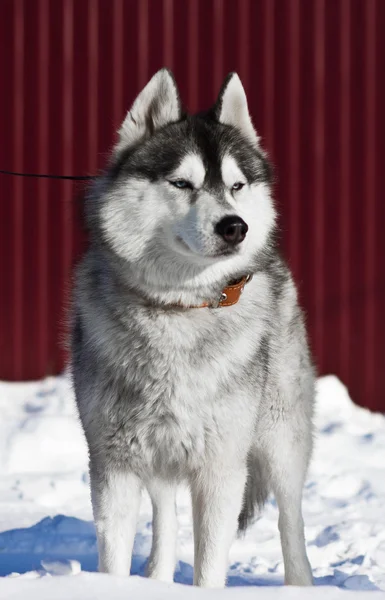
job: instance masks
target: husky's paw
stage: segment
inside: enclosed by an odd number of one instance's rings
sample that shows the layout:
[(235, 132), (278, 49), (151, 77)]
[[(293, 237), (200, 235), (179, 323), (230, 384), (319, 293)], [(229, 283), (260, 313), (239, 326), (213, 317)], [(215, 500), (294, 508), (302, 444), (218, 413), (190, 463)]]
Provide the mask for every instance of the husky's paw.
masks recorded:
[(304, 572), (298, 573), (300, 572), (285, 575), (285, 585), (299, 586), (303, 587), (308, 586), (313, 586), (313, 578), (311, 572)]
[(163, 566), (163, 568), (159, 566), (148, 563), (145, 574), (148, 578), (166, 583), (172, 583), (174, 579), (174, 568), (167, 565)]

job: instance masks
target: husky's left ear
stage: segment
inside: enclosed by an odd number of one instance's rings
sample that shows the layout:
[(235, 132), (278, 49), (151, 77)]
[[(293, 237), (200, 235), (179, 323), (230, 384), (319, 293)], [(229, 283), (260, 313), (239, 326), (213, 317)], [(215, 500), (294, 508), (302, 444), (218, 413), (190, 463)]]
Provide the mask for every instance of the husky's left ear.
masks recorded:
[(119, 150), (137, 142), (142, 138), (150, 136), (159, 128), (172, 122), (178, 121), (181, 117), (181, 105), (178, 92), (175, 81), (171, 72), (167, 69), (163, 68), (154, 75), (137, 97), (121, 126), (118, 132), (119, 136), (119, 140), (114, 150)]
[(217, 101), (214, 107), (215, 118), (221, 123), (233, 126), (237, 128), (256, 146), (259, 142), (259, 138), (253, 126), (248, 109), (247, 100), (245, 92), (239, 77), (236, 73), (230, 73), (225, 80), (220, 91)]

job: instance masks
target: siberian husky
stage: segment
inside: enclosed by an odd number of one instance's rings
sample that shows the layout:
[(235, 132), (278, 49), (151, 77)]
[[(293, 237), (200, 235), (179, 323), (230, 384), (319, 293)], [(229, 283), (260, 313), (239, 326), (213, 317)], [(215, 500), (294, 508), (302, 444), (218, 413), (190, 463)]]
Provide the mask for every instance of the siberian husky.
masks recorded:
[(271, 491), (275, 496), (279, 510), (279, 525), (287, 585), (312, 585), (311, 569), (306, 554), (301, 506), (302, 490), (312, 448), (312, 422), (314, 395), (314, 373), (303, 319), (292, 277), (276, 246), (276, 213), (271, 195), (271, 169), (249, 115), (245, 93), (237, 74), (229, 74), (211, 110), (192, 116), (183, 111), (174, 77), (164, 68), (155, 75), (138, 96), (122, 124), (108, 166), (89, 195), (85, 208), (90, 237), (89, 248), (77, 269), (73, 305), (72, 348), (74, 384), (79, 412), (89, 448), (91, 492), (98, 542), (100, 571), (128, 576), (142, 488), (147, 488), (153, 504), (153, 542), (148, 564), (148, 576), (165, 581), (173, 580), (176, 556), (177, 523), (175, 509), (175, 492), (179, 482), (187, 482), (192, 496), (195, 550), (194, 584), (218, 588), (225, 584), (229, 548), (238, 530), (244, 531)]

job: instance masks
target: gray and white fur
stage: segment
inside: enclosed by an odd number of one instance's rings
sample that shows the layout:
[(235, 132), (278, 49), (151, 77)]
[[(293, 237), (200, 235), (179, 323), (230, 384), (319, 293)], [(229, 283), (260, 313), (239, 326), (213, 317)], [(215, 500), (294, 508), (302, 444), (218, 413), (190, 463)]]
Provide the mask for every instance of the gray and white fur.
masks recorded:
[[(312, 447), (312, 421), (314, 394), (314, 374), (302, 315), (292, 277), (276, 248), (276, 214), (271, 196), (270, 168), (249, 115), (245, 93), (237, 74), (227, 76), (215, 105), (206, 113), (190, 116), (183, 112), (174, 78), (165, 68), (157, 73), (138, 96), (122, 125), (108, 167), (86, 200), (86, 215), (90, 237), (89, 247), (77, 270), (73, 306), (72, 349), (74, 384), (79, 412), (89, 448), (92, 502), (98, 541), (100, 571), (128, 576), (142, 488), (148, 489), (153, 505), (153, 543), (148, 565), (148, 576), (172, 582), (175, 567), (177, 528), (174, 493), (179, 482), (188, 482), (192, 496), (195, 549), (194, 584), (218, 588), (225, 584), (229, 548), (238, 529), (244, 530), (271, 490), (279, 506), (279, 525), (287, 584), (310, 585), (313, 579), (306, 553), (301, 505), (302, 491)], [(235, 306), (199, 308), (203, 302), (215, 302), (229, 283), (246, 275), (254, 275)]]

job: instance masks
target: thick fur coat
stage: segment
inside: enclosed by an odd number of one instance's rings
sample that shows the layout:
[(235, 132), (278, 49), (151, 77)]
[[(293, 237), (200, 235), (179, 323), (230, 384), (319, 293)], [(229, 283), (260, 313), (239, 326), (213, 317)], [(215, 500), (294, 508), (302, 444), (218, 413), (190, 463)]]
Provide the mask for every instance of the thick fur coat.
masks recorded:
[[(177, 528), (175, 513), (175, 488), (181, 480), (188, 483), (192, 492), (195, 550), (195, 584), (216, 588), (225, 584), (228, 552), (237, 529), (245, 529), (270, 491), (274, 492), (280, 512), (279, 523), (287, 584), (310, 585), (313, 578), (306, 555), (301, 507), (302, 489), (311, 452), (314, 375), (302, 316), (293, 279), (275, 246), (276, 216), (270, 189), (271, 170), (249, 116), (245, 93), (235, 73), (226, 78), (215, 106), (209, 112), (191, 117), (183, 113), (174, 79), (167, 69), (157, 73), (138, 97), (123, 123), (108, 167), (86, 200), (86, 213), (90, 236), (89, 248), (77, 269), (74, 296), (72, 343), (74, 385), (79, 411), (89, 448), (92, 501), (98, 538), (100, 570), (122, 575), (129, 574), (136, 521), (142, 487), (149, 491), (154, 507), (153, 544), (148, 567), (148, 575), (165, 580), (173, 580)], [(213, 308), (226, 285), (246, 275), (252, 276), (236, 305)], [(199, 307), (212, 300), (213, 307)]]

